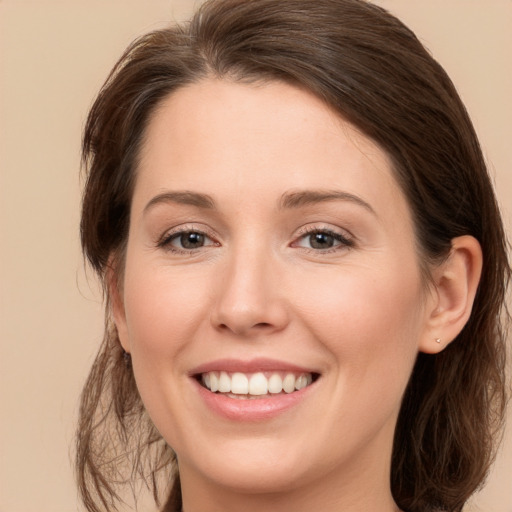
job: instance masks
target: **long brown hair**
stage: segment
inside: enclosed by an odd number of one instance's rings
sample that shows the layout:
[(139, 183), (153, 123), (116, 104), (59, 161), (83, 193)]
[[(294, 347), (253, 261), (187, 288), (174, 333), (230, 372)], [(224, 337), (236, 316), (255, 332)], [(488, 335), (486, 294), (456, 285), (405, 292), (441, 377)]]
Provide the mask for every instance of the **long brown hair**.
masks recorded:
[[(437, 509), (458, 512), (484, 479), (492, 460), (505, 408), (505, 296), (510, 274), (502, 223), (482, 153), (470, 119), (448, 76), (408, 28), (386, 11), (363, 0), (209, 0), (188, 24), (152, 32), (135, 41), (116, 64), (89, 113), (83, 140), (83, 159), (87, 174), (83, 202), (81, 234), (84, 253), (103, 281), (115, 259), (122, 268), (139, 148), (149, 118), (161, 101), (176, 89), (211, 76), (241, 82), (283, 80), (309, 90), (379, 144), (392, 159), (395, 175), (408, 201), (414, 219), (418, 246), (426, 274), (429, 264), (441, 260), (449, 253), (452, 238), (467, 234), (477, 238), (483, 250), (484, 268), (472, 314), (459, 337), (438, 355), (419, 354), (403, 402), (396, 429), (392, 461), (392, 492), (399, 507), (410, 512)], [(165, 499), (167, 511), (181, 509), (176, 458), (147, 417), (128, 361), (124, 359), (115, 328), (111, 322), (107, 298), (106, 335), (83, 391), (77, 439), (77, 474), (82, 497), (89, 512), (115, 509), (122, 487), (134, 488), (139, 480), (147, 483), (156, 498)], [(174, 481), (172, 488), (159, 487), (158, 480)]]

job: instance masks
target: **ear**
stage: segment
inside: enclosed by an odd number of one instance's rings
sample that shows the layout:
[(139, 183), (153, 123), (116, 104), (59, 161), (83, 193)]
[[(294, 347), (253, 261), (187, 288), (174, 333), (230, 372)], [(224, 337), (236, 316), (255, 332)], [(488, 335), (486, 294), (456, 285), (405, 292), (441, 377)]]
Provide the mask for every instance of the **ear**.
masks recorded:
[(473, 236), (462, 236), (453, 239), (450, 253), (447, 259), (433, 271), (434, 284), (427, 308), (427, 327), (421, 340), (419, 348), (421, 352), (433, 354), (441, 352), (460, 333), (470, 317), (482, 270), (482, 251), (479, 243)]
[(120, 273), (114, 257), (110, 257), (107, 268), (106, 276), (106, 280), (111, 312), (121, 345), (126, 352), (130, 352), (129, 348), (127, 326), (122, 287), (122, 283), (120, 283)]

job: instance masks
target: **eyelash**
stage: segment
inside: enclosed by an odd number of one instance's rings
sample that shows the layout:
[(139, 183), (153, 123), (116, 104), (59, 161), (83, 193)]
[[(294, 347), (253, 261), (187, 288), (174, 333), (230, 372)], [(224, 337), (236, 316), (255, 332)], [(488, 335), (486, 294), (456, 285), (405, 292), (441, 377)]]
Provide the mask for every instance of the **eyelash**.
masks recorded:
[[(305, 251), (319, 254), (325, 254), (348, 249), (354, 247), (354, 240), (331, 229), (322, 227), (307, 227), (299, 233), (298, 238), (292, 242), (291, 246), (300, 248)], [(170, 233), (165, 233), (157, 243), (157, 247), (162, 248), (170, 252), (181, 254), (190, 254), (209, 246), (219, 246), (220, 244), (214, 240), (213, 236), (202, 230), (191, 227), (184, 227)], [(316, 234), (321, 234), (330, 236), (340, 244), (323, 250), (310, 247), (303, 247), (297, 244), (301, 241)], [(186, 234), (196, 234), (209, 239), (212, 243), (195, 248), (185, 249), (187, 248), (179, 248), (172, 245), (173, 241)]]
[(166, 232), (157, 243), (157, 247), (162, 248), (170, 252), (178, 254), (190, 254), (195, 252), (204, 248), (205, 246), (189, 249), (176, 247), (172, 245), (172, 242), (184, 235), (189, 234), (195, 234), (203, 236), (213, 242), (213, 243), (206, 245), (206, 247), (211, 246), (218, 246), (219, 244), (215, 242), (213, 236), (203, 230), (186, 226), (188, 227), (183, 227), (171, 232)]
[(309, 247), (300, 247), (304, 250), (314, 253), (326, 254), (352, 248), (355, 244), (353, 239), (329, 228), (325, 227), (306, 227), (300, 234), (297, 240), (293, 242), (292, 247), (300, 241), (315, 234), (322, 234), (330, 236), (335, 240), (340, 243), (338, 246), (334, 246), (326, 249), (317, 249)]

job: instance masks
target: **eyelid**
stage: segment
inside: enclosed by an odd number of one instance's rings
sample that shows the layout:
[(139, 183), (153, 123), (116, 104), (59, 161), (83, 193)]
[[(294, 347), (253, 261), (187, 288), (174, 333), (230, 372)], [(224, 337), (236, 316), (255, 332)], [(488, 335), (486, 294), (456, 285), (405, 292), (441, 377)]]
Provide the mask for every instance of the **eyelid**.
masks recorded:
[[(319, 225), (313, 225), (309, 224), (298, 229), (290, 246), (312, 251), (319, 254), (341, 250), (353, 247), (355, 243), (355, 238), (351, 233), (344, 229), (323, 224)], [(182, 224), (166, 230), (156, 241), (156, 246), (172, 252), (191, 254), (189, 253), (198, 251), (207, 247), (222, 245), (217, 241), (217, 237), (211, 230), (204, 226), (199, 227), (197, 224), (190, 224)], [(298, 242), (308, 236), (317, 233), (325, 233), (334, 237), (340, 243), (333, 247), (325, 249), (318, 249), (299, 246)], [(191, 232), (203, 235), (212, 242), (200, 247), (193, 249), (182, 249), (178, 247), (171, 246), (172, 240), (185, 233)]]
[[(291, 245), (293, 247), (299, 247), (303, 249), (312, 251), (319, 254), (341, 250), (353, 247), (355, 244), (355, 238), (351, 233), (344, 229), (334, 227), (325, 225), (312, 225), (308, 225), (300, 228)], [(325, 233), (334, 237), (341, 244), (327, 249), (315, 249), (295, 245), (300, 241), (309, 235), (316, 233)]]
[[(204, 227), (199, 227), (193, 224), (184, 224), (182, 225), (176, 226), (167, 230), (157, 239), (156, 246), (171, 251), (187, 253), (202, 249), (203, 247), (216, 246), (220, 245), (212, 231)], [(174, 247), (171, 248), (170, 244), (173, 239), (185, 233), (189, 233), (190, 232), (197, 233), (203, 235), (214, 243), (208, 244), (202, 247), (195, 249), (182, 249)]]

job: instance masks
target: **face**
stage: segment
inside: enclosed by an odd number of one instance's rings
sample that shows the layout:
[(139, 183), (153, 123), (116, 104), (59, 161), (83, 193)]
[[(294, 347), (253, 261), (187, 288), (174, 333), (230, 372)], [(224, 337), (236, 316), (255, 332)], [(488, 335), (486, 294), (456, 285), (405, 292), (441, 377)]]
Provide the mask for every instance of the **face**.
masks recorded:
[(115, 318), (123, 347), (130, 352), (139, 392), (156, 427), (178, 455), (182, 479), (249, 491), (293, 489), (318, 481), (387, 478), (393, 432), (402, 397), (422, 338), (425, 334), (428, 299), (421, 276), (409, 207), (392, 174), (389, 159), (381, 149), (310, 94), (287, 84), (245, 85), (213, 80), (190, 85), (170, 95), (150, 120), (141, 154), (131, 212), (131, 220), (122, 285), (115, 304)]

